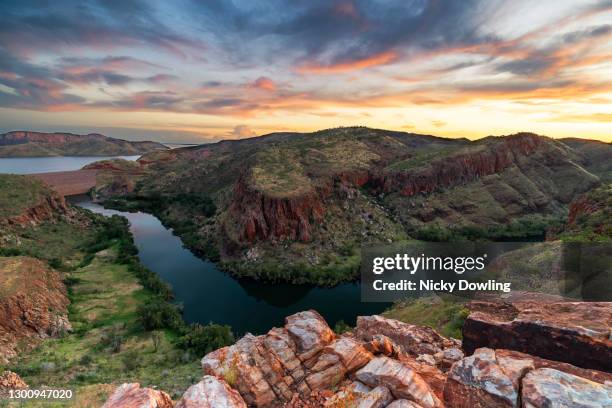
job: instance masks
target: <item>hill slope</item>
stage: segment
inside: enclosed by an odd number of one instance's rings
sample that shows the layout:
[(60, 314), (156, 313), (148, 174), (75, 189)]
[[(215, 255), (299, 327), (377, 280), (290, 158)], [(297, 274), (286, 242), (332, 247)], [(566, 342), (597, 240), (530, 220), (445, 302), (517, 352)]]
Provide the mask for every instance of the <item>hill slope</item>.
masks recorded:
[(164, 150), (168, 148), (159, 143), (149, 141), (135, 142), (117, 139), (98, 134), (79, 135), (68, 133), (46, 133), (23, 131), (8, 132), (0, 135), (0, 157), (21, 157), (66, 156), (102, 156), (125, 155), (138, 155), (157, 150)]
[(445, 139), (431, 136), (364, 128), (339, 128), (306, 134), (281, 133), (240, 141), (232, 141), (148, 154), (139, 160), (137, 170), (109, 171), (98, 187), (98, 198), (121, 208), (139, 208), (156, 214), (176, 231), (187, 245), (201, 254), (222, 262), (222, 266), (239, 275), (304, 282), (332, 283), (353, 277), (358, 269), (361, 245), (407, 240), (410, 236), (438, 239), (448, 239), (448, 231), (477, 230), (477, 235), (492, 238), (515, 237), (535, 225), (540, 236), (548, 218), (565, 216), (568, 205), (574, 197), (600, 184), (599, 176), (583, 168), (584, 156), (567, 145), (548, 138), (526, 133), (502, 137), (491, 137), (472, 142), (464, 139)]

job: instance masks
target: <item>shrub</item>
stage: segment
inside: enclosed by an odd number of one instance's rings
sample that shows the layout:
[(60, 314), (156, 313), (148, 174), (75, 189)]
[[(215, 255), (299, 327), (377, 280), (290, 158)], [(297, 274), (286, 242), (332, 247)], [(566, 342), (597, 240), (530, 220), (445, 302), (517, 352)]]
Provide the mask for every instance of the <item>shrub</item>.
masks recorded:
[(111, 352), (116, 353), (120, 352), (123, 342), (123, 336), (120, 329), (116, 327), (112, 327), (108, 330), (104, 331), (101, 335), (100, 341), (100, 345), (106, 348), (110, 349)]
[(139, 321), (146, 331), (165, 329), (180, 329), (183, 324), (182, 318), (175, 305), (172, 304), (159, 297), (153, 297), (145, 303), (138, 307), (137, 313)]
[(339, 335), (349, 331), (353, 328), (347, 324), (344, 320), (340, 320), (335, 324), (334, 328), (334, 332)]
[(207, 325), (193, 324), (187, 329), (187, 333), (179, 339), (179, 346), (185, 349), (188, 349), (199, 355), (204, 355), (216, 349), (232, 344), (234, 341), (234, 336), (230, 327), (226, 325), (222, 325), (210, 323)]

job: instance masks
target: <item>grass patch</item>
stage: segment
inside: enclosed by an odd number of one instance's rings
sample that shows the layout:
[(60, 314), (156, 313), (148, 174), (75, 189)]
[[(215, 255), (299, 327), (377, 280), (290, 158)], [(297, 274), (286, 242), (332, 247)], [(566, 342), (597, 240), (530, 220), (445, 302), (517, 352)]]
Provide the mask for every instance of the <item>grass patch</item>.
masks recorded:
[(395, 304), (389, 309), (383, 313), (383, 316), (412, 324), (431, 327), (446, 337), (450, 337), (461, 339), (462, 335), (461, 331), (465, 320), (469, 313), (465, 305), (465, 300), (447, 296), (443, 297), (430, 297), (401, 301)]

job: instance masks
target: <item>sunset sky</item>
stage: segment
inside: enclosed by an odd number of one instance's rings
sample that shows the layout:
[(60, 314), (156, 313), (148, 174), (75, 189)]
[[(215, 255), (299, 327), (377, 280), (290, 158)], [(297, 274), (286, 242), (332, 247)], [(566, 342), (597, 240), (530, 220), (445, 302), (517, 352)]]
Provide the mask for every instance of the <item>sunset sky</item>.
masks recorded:
[(116, 137), (188, 142), (247, 137), (277, 131), (308, 131), (337, 126), (359, 125), (452, 137), (479, 137), (529, 131), (556, 137), (583, 137), (612, 141), (612, 1), (373, 0), (369, 1), (248, 1), (215, 0), (205, 1), (11, 1), (3, 0), (0, 5), (0, 132), (19, 129), (45, 131), (99, 132)]

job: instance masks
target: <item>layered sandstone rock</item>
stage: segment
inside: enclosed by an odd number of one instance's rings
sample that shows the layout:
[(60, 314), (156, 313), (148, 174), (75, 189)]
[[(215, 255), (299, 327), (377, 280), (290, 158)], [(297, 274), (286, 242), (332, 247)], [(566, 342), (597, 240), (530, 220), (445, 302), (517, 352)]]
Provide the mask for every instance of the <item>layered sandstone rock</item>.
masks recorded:
[[(267, 335), (261, 336), (246, 335), (232, 346), (223, 348), (209, 354), (201, 360), (204, 373), (224, 379), (240, 392), (247, 404), (262, 407), (276, 406), (279, 402), (289, 402), (295, 393), (305, 395), (314, 390), (326, 388), (339, 383), (349, 371), (359, 368), (371, 358), (368, 352), (357, 344), (344, 339), (336, 340), (334, 334), (320, 315), (314, 311), (306, 311), (286, 318), (286, 326), (282, 329), (272, 329)], [(354, 350), (350, 355), (346, 350)]]
[(212, 376), (204, 376), (200, 382), (190, 387), (183, 395), (181, 399), (174, 408), (246, 408), (246, 404), (238, 392), (232, 389), (227, 383)]
[[(348, 400), (359, 403), (355, 406), (384, 406), (392, 400), (386, 396), (414, 401), (425, 407), (440, 407), (445, 375), (435, 366), (417, 362), (404, 348), (432, 351), (445, 351), (444, 346), (456, 346), (456, 342), (446, 339), (429, 329), (407, 325), (377, 316), (372, 320), (378, 324), (383, 332), (393, 334), (389, 327), (401, 327), (403, 347), (384, 335), (374, 333), (374, 326), (363, 324), (368, 318), (360, 318), (362, 330), (353, 335), (336, 336), (319, 314), (313, 311), (306, 311), (287, 317), (285, 327), (272, 329), (264, 336), (246, 335), (235, 344), (208, 354), (201, 360), (204, 373), (225, 380), (237, 390), (248, 405), (260, 407), (289, 406), (309, 406), (307, 401), (321, 397), (321, 391), (339, 387), (340, 391), (327, 401), (329, 406)], [(350, 377), (357, 381), (345, 383)]]
[(102, 408), (173, 408), (173, 401), (167, 393), (149, 388), (141, 388), (139, 383), (125, 383), (118, 387), (105, 403)]
[(396, 400), (387, 406), (387, 408), (421, 408), (421, 406), (411, 401), (403, 399), (399, 399), (401, 400)]
[[(239, 220), (235, 234), (237, 239), (241, 241), (250, 242), (257, 240), (273, 240), (288, 239), (306, 242), (311, 240), (313, 227), (312, 222), (322, 221), (325, 211), (323, 203), (324, 198), (330, 194), (330, 188), (311, 188), (298, 194), (289, 196), (275, 196), (258, 190), (249, 183), (246, 176), (241, 176), (234, 186), (234, 196), (229, 210), (235, 220)], [(226, 231), (231, 225), (225, 225)]]
[(392, 343), (400, 347), (394, 353), (403, 352), (416, 357), (426, 355), (431, 356), (432, 360), (442, 367), (448, 369), (452, 363), (462, 358), (463, 354), (459, 347), (461, 342), (445, 338), (429, 327), (417, 326), (376, 315), (372, 316), (358, 316), (355, 335), (362, 340), (372, 342), (379, 349), (389, 348)]
[(404, 171), (382, 174), (376, 182), (384, 193), (399, 191), (402, 196), (413, 196), (420, 193), (430, 193), (440, 188), (451, 187), (474, 180), (487, 175), (498, 173), (520, 162), (523, 157), (530, 156), (539, 151), (546, 154), (550, 148), (546, 139), (537, 135), (524, 133), (506, 137), (495, 143), (481, 143), (477, 149), (470, 149), (464, 152), (459, 151), (455, 154), (440, 160), (431, 160), (426, 166), (408, 171)]
[(612, 327), (612, 302), (577, 302), (561, 301), (543, 302), (534, 297), (513, 301), (472, 301), (469, 306), (471, 312), (467, 318), (463, 327), (463, 347), (466, 353), (470, 354), (480, 347), (484, 347), (515, 350), (553, 360), (567, 362), (578, 366), (612, 372), (612, 341), (610, 337), (610, 327)]
[(382, 356), (374, 359), (356, 373), (355, 377), (362, 382), (370, 386), (386, 386), (396, 398), (408, 399), (414, 401), (427, 408), (434, 408), (443, 406), (441, 402), (434, 393), (430, 386), (423, 379), (423, 378), (407, 365), (399, 361), (386, 357)]
[(72, 329), (67, 316), (67, 309), (69, 302), (65, 286), (59, 273), (53, 270), (37, 259), (26, 257), (14, 257), (4, 258), (0, 257), (0, 287), (4, 289), (0, 294), (0, 362), (5, 362), (16, 355), (18, 351), (24, 351), (35, 345), (42, 339), (60, 335)]
[[(591, 393), (601, 398), (602, 390), (611, 390), (612, 374), (579, 368), (566, 363), (556, 362), (514, 351), (479, 348), (471, 355), (454, 364), (449, 372), (444, 391), (444, 400), (448, 407), (483, 407), (519, 407), (522, 400), (523, 407), (580, 406), (577, 401), (586, 398)], [(549, 398), (550, 405), (542, 396), (550, 391)], [(525, 400), (531, 398), (531, 405), (526, 405)], [(574, 397), (575, 404), (568, 403)], [(531, 382), (525, 382), (529, 378)]]
[(512, 374), (507, 373), (498, 365), (494, 350), (488, 349), (479, 349), (471, 356), (465, 358), (454, 365), (449, 373), (447, 382), (445, 386), (445, 400), (449, 406), (481, 408), (506, 407), (516, 407), (518, 400), (518, 388), (511, 378)]
[[(189, 388), (178, 403), (177, 407), (236, 407), (333, 408), (348, 407), (371, 408), (498, 408), (601, 407), (610, 406), (612, 395), (612, 374), (539, 357), (512, 350), (479, 348), (471, 355), (463, 356), (458, 341), (445, 338), (430, 329), (406, 324), (377, 316), (361, 317), (355, 331), (336, 336), (317, 312), (307, 311), (287, 317), (284, 328), (275, 328), (260, 336), (246, 335), (235, 344), (212, 352), (202, 359), (203, 380)], [(124, 400), (134, 393), (141, 395), (138, 388), (121, 392)], [(597, 304), (593, 304), (595, 314), (599, 310)]]
[(612, 383), (602, 384), (549, 368), (542, 368), (528, 373), (522, 381), (522, 403), (524, 408), (549, 407), (612, 407)]
[(371, 388), (357, 381), (355, 381), (342, 388), (336, 393), (325, 401), (324, 406), (327, 408), (353, 407), (364, 408), (379, 408), (386, 407), (394, 399), (388, 388), (381, 386)]

